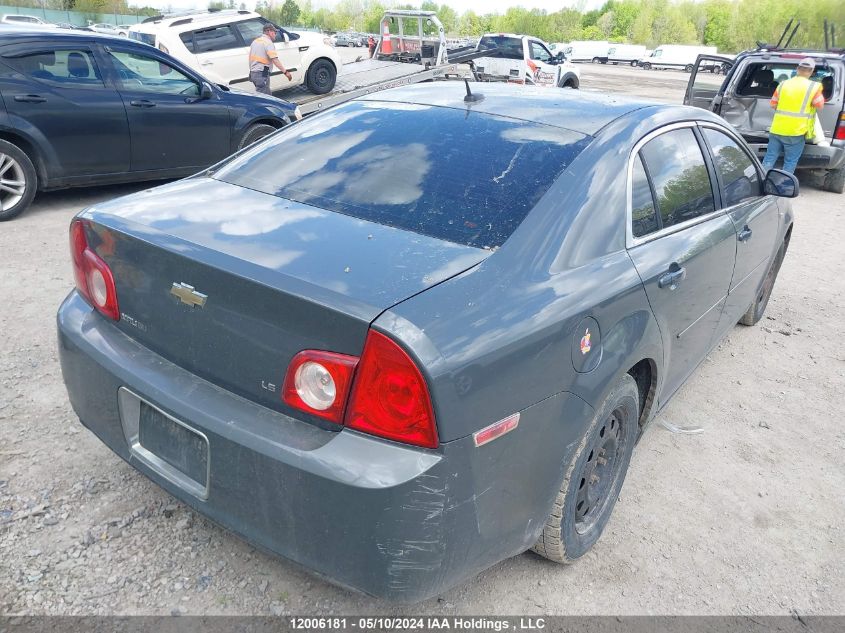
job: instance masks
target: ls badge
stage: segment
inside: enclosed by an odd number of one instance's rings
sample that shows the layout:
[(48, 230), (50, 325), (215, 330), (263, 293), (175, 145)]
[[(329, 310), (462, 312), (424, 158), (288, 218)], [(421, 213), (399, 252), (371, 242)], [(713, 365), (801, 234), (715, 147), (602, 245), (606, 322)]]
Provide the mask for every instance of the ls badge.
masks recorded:
[(184, 283), (184, 282), (177, 283), (173, 282), (170, 293), (179, 299), (184, 304), (194, 307), (204, 307), (207, 299), (207, 295), (197, 292), (194, 287)]

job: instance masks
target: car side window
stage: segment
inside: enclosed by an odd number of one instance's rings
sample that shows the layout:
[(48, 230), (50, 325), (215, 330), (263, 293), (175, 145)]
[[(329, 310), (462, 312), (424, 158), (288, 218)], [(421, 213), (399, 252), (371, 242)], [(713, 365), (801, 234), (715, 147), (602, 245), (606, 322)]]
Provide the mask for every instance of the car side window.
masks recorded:
[(530, 55), (531, 59), (547, 63), (551, 60), (552, 56), (544, 46), (538, 42), (532, 41), (530, 43)]
[(632, 185), (632, 232), (635, 237), (642, 237), (657, 230), (658, 226), (657, 214), (651, 188), (641, 159), (638, 154), (634, 161)]
[(80, 87), (103, 88), (104, 84), (95, 60), (90, 50), (61, 50), (41, 51), (17, 57), (5, 58), (6, 62), (19, 72), (36, 80), (48, 81), (57, 84), (76, 88)]
[(656, 198), (661, 228), (667, 228), (709, 213), (715, 211), (715, 203), (709, 174), (698, 142), (691, 128), (682, 128), (665, 133), (647, 142), (641, 150), (641, 155), (650, 176)]
[[(247, 46), (250, 45), (255, 39), (262, 35), (264, 26), (270, 22), (266, 20), (257, 18), (238, 22), (235, 25)], [(284, 43), (283, 31), (277, 28), (275, 40), (276, 43)]]
[(215, 27), (199, 30), (193, 32), (183, 33), (180, 37), (190, 51), (196, 54), (208, 52), (242, 48), (242, 44), (231, 25), (221, 25)]
[(711, 149), (715, 165), (721, 182), (723, 193), (723, 206), (730, 207), (761, 195), (761, 181), (757, 170), (753, 162), (747, 154), (737, 143), (726, 134), (711, 128), (704, 128), (703, 133)]
[(190, 96), (199, 96), (201, 88), (197, 82), (167, 63), (153, 57), (132, 52), (118, 51), (111, 50), (109, 54), (117, 72), (123, 89), (131, 91)]

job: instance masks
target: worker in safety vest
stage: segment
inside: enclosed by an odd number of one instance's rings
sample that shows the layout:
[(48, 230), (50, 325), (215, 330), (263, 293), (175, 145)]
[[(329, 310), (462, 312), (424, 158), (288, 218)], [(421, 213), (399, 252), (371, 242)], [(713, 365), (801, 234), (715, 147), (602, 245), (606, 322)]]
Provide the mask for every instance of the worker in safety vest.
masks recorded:
[(762, 164), (766, 171), (771, 170), (783, 150), (784, 157), (783, 170), (793, 174), (802, 153), (806, 137), (814, 137), (816, 111), (824, 107), (824, 98), (822, 92), (822, 85), (809, 79), (815, 68), (814, 59), (807, 57), (798, 64), (797, 75), (781, 83), (775, 91), (770, 102), (771, 107), (776, 110), (770, 130), (768, 145)]
[(274, 40), (276, 36), (276, 28), (271, 24), (266, 24), (263, 29), (263, 34), (255, 39), (250, 46), (249, 55), (249, 79), (254, 85), (257, 92), (270, 95), (271, 91), (269, 86), (270, 68), (271, 64), (276, 66), (286, 77), (290, 82), (293, 76), (282, 64), (275, 49)]

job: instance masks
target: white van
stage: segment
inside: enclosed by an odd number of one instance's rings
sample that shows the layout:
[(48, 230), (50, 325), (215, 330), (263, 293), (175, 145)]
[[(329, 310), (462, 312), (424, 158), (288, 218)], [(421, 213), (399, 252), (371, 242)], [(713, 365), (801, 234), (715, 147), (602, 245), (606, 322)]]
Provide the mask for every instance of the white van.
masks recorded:
[(609, 42), (605, 41), (573, 41), (563, 50), (564, 54), (569, 61), (581, 62), (588, 61), (594, 63), (607, 63), (608, 59), (608, 50), (611, 46)]
[(717, 47), (711, 46), (665, 45), (661, 45), (655, 49), (650, 56), (641, 58), (637, 64), (645, 69), (662, 69), (671, 68), (680, 69), (686, 72), (692, 72), (695, 63), (699, 55), (712, 55), (717, 53)]
[(632, 66), (637, 66), (637, 61), (647, 55), (647, 50), (645, 46), (628, 44), (614, 44), (608, 50), (608, 62), (615, 65), (620, 64), (629, 64)]
[(547, 44), (540, 39), (528, 36), (512, 34), (491, 34), (482, 35), (476, 50), (480, 52), (488, 49), (492, 52), (489, 57), (481, 57), (474, 60), (475, 72), (481, 81), (502, 81), (521, 84), (578, 88), (580, 83), (580, 73), (574, 65), (551, 53)]

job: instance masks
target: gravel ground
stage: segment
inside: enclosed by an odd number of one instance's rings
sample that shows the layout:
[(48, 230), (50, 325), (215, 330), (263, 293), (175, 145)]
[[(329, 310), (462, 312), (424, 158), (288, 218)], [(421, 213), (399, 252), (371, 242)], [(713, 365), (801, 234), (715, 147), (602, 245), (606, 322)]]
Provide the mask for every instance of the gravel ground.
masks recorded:
[[(288, 562), (263, 554), (187, 509), (120, 460), (78, 423), (67, 401), (57, 360), (54, 315), (72, 284), (66, 229), (73, 214), (87, 205), (140, 189), (140, 185), (79, 190), (40, 195), (32, 209), (15, 221), (0, 225), (0, 248), (4, 264), (0, 296), (0, 614), (308, 614), (315, 613), (540, 614), (845, 614), (844, 477), (845, 431), (837, 418), (845, 403), (845, 270), (841, 236), (845, 234), (845, 198), (803, 183), (792, 244), (764, 320), (755, 328), (738, 327), (715, 349), (659, 419), (681, 427), (701, 427), (702, 434), (676, 434), (655, 423), (641, 440), (608, 530), (593, 551), (572, 567), (559, 567), (529, 553), (504, 561), (465, 585), (414, 607), (397, 607), (329, 585)], [(582, 66), (584, 88), (618, 89), (677, 102), (687, 75)]]

